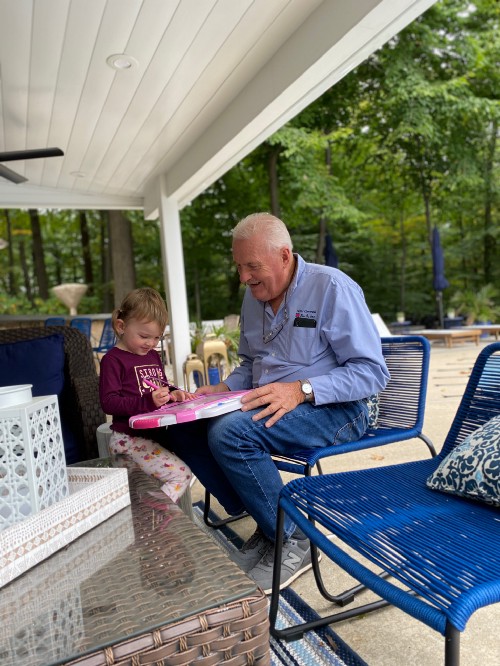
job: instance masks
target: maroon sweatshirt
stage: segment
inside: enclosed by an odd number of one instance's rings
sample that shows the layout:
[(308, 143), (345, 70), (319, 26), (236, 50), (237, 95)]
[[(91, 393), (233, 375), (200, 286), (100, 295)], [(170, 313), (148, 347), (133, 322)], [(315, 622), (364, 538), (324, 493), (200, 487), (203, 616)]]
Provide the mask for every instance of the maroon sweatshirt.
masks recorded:
[[(167, 385), (160, 356), (156, 350), (150, 350), (146, 355), (142, 356), (114, 347), (102, 357), (100, 368), (100, 378), (99, 391), (101, 405), (105, 413), (111, 415), (113, 419), (111, 427), (113, 431), (138, 436), (145, 436), (145, 431), (140, 431), (129, 428), (128, 423), (129, 417), (137, 414), (150, 412), (156, 409), (152, 396), (153, 388), (144, 383), (143, 379), (148, 379), (158, 386), (163, 386)], [(148, 438), (155, 439), (150, 431)]]

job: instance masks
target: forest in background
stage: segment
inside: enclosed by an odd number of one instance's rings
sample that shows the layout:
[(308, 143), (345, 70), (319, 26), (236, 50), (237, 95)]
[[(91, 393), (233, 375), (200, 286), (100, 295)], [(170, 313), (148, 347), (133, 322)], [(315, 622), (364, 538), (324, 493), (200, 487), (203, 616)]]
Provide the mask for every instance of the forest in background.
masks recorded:
[[(370, 309), (391, 322), (400, 310), (412, 321), (431, 325), (437, 316), (432, 276), (431, 238), (433, 226), (439, 228), (449, 286), (443, 293), (445, 309), (465, 310), (474, 300), (485, 299), (491, 303), (490, 316), (500, 304), (499, 218), (500, 4), (495, 0), (442, 0), (267, 140), (181, 211), (186, 278), (191, 320), (216, 319), (239, 310), (243, 293), (231, 257), (231, 230), (240, 218), (255, 211), (270, 211), (282, 218), (291, 230), (295, 248), (306, 260), (324, 263), (324, 246), (327, 233), (333, 239), (339, 266), (362, 286)], [(0, 212), (0, 236), (9, 244), (0, 251), (0, 314), (66, 312), (65, 307), (51, 295), (50, 288), (63, 282), (85, 282), (90, 287), (79, 308), (79, 312), (108, 312), (114, 307), (114, 283), (154, 287), (163, 292), (158, 221), (144, 221), (141, 211), (111, 211), (5, 210)]]

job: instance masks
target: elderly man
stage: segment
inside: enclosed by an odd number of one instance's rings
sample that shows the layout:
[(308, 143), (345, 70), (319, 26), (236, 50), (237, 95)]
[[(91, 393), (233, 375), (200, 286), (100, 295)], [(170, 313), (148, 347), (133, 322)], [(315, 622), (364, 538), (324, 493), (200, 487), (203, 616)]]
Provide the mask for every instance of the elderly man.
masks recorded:
[[(181, 455), (201, 481), (231, 515), (238, 515), (244, 508), (257, 522), (257, 530), (233, 559), (267, 592), (271, 590), (278, 495), (283, 484), (272, 458), (273, 454), (291, 456), (297, 451), (356, 440), (364, 434), (368, 421), (366, 398), (384, 388), (389, 376), (382, 354), (380, 338), (359, 286), (345, 274), (336, 269), (309, 263), (293, 252), (289, 232), (282, 221), (267, 213), (258, 213), (242, 219), (233, 230), (233, 256), (242, 282), (247, 287), (241, 311), (240, 364), (220, 385), (199, 387), (198, 393), (254, 389), (242, 399), (243, 409), (219, 417), (169, 429), (169, 447)], [(284, 588), (311, 566), (309, 542), (289, 519), (285, 524), (280, 584)]]

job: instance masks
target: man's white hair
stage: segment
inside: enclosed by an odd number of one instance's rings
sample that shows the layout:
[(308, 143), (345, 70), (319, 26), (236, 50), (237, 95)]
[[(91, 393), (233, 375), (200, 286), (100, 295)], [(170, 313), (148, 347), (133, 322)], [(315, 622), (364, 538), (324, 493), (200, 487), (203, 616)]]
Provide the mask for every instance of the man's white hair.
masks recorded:
[(239, 221), (232, 231), (233, 240), (247, 240), (257, 235), (267, 242), (269, 250), (279, 249), (285, 247), (292, 250), (293, 246), (289, 231), (283, 221), (271, 214), (266, 212), (258, 212), (249, 215)]

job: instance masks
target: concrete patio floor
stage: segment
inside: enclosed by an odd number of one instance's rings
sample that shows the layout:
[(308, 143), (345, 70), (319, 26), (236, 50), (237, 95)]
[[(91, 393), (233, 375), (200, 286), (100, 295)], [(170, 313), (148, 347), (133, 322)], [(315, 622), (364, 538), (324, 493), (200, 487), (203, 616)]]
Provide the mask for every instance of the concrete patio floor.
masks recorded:
[[(397, 609), (389, 607), (356, 619), (348, 620), (332, 626), (333, 630), (371, 666), (434, 666), (444, 663), (444, 640), (441, 635)], [(478, 346), (472, 343), (464, 343), (448, 348), (440, 343), (432, 343), (431, 359), (424, 432), (439, 450), (449, 429), (475, 359), (482, 348), (494, 340), (490, 337), (481, 340)], [(500, 663), (500, 643), (497, 632), (500, 624), (500, 603), (480, 610), (474, 614), (461, 638), (461, 663), (467, 666), (486, 666)], [(380, 466), (425, 458), (429, 455), (425, 444), (419, 440), (410, 441), (332, 458), (322, 462), (325, 473)], [(313, 575), (310, 570), (291, 585), (320, 615), (327, 615), (335, 610), (317, 591)], [(333, 592), (352, 586), (352, 580), (341, 570), (323, 557), (322, 568)], [(244, 539), (253, 532), (254, 522), (248, 518), (236, 524), (235, 529)], [(197, 481), (192, 490), (194, 502), (203, 499), (204, 491)], [(360, 596), (360, 604), (375, 597), (368, 592)], [(215, 501), (213, 509), (219, 510)]]

